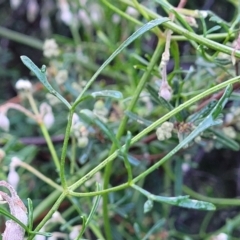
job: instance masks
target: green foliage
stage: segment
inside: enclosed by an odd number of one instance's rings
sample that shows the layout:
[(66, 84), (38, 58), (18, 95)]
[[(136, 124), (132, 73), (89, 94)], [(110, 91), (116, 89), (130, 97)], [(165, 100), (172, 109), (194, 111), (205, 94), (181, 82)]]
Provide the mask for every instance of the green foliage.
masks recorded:
[[(27, 47), (31, 50), (23, 49), (22, 63), (28, 68), (26, 74), (31, 81), (20, 80), (16, 82), (17, 102), (9, 102), (0, 95), (0, 169), (0, 180), (7, 180), (16, 187), (19, 196), (28, 208), (28, 225), (26, 226), (10, 213), (4, 205), (0, 209), (0, 214), (4, 221), (0, 221), (1, 229), (6, 219), (12, 219), (24, 228), (28, 240), (34, 239), (38, 234), (47, 237), (61, 233), (64, 239), (208, 239), (216, 239), (222, 234), (237, 240), (240, 235), (238, 231), (239, 214), (230, 207), (240, 205), (239, 199), (233, 199), (240, 194), (228, 185), (229, 178), (233, 182), (239, 164), (221, 169), (222, 165), (233, 161), (229, 155), (225, 161), (221, 153), (206, 164), (203, 159), (210, 154), (210, 158), (220, 151), (231, 153), (239, 151), (240, 123), (239, 95), (233, 91), (239, 87), (238, 65), (240, 55), (238, 39), (233, 43), (237, 30), (240, 9), (236, 8), (230, 23), (213, 11), (190, 10), (191, 4), (178, 8), (167, 1), (108, 0), (90, 1), (67, 1), (46, 13), (46, 3), (38, 4), (39, 19), (51, 21), (54, 29), (38, 29), (45, 34), (43, 42), (24, 32), (20, 33), (0, 27), (0, 35)], [(21, 79), (26, 68), (19, 67), (19, 57), (15, 63), (15, 74), (8, 70), (12, 86), (16, 81), (16, 74)], [(223, 206), (230, 212), (224, 220), (220, 217)], [(12, 59), (5, 54), (1, 64)], [(34, 55), (38, 48), (42, 51), (39, 58)], [(227, 4), (238, 5), (234, 0)], [(30, 10), (25, 5), (28, 15)]]

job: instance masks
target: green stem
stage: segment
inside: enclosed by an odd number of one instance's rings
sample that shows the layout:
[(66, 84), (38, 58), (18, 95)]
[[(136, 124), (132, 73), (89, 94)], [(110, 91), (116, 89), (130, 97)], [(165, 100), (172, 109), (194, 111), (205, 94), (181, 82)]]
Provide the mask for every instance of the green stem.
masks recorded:
[(55, 165), (57, 169), (58, 172), (60, 168), (59, 159), (55, 150), (55, 148), (52, 142), (51, 138), (45, 125), (43, 124), (38, 125), (40, 126), (42, 133), (47, 143), (47, 145), (53, 159)]
[[(59, 197), (53, 206), (48, 212), (46, 215), (34, 230), (35, 232), (40, 231), (40, 230), (44, 225), (47, 221), (49, 219), (50, 219), (53, 214), (59, 207), (62, 201), (63, 201), (67, 194), (66, 192), (63, 192)], [(32, 240), (34, 237), (34, 235), (31, 235), (28, 239), (28, 240)]]
[[(53, 159), (55, 166), (57, 170), (58, 172), (60, 168), (59, 159), (56, 152), (55, 148), (52, 142), (51, 138), (45, 125), (43, 122), (39, 122), (38, 125), (39, 123), (40, 128), (45, 139), (47, 143), (47, 145)], [(32, 93), (30, 92), (28, 92), (27, 95), (29, 102), (34, 113), (37, 117), (41, 115), (40, 114), (34, 99)]]
[(62, 151), (60, 165), (60, 176), (61, 182), (63, 189), (67, 189), (67, 184), (65, 176), (65, 163), (67, 151), (68, 143), (69, 141), (71, 128), (73, 115), (74, 113), (74, 107), (71, 108), (69, 115), (68, 122), (65, 134), (63, 146)]
[(27, 35), (25, 35), (21, 33), (14, 31), (10, 30), (0, 26), (0, 36), (1, 36), (8, 39), (13, 40), (13, 41), (21, 43), (34, 48), (41, 50), (43, 49), (43, 42), (37, 39)]
[[(159, 41), (157, 46), (150, 63), (149, 64), (146, 71), (139, 82), (139, 83), (132, 98), (130, 103), (127, 109), (127, 111), (132, 111), (139, 97), (139, 96), (143, 89), (150, 75), (160, 56), (163, 49), (164, 43), (163, 41)], [(112, 239), (110, 221), (108, 211), (108, 195), (103, 195), (103, 211), (104, 225), (105, 233), (108, 240)], [(106, 168), (104, 174), (104, 189), (108, 188), (111, 172), (112, 166), (112, 162), (109, 162), (106, 166)], [(128, 119), (127, 115), (125, 115), (122, 120), (118, 129), (118, 130), (116, 138), (119, 140), (123, 134), (125, 130)], [(113, 144), (110, 151), (109, 155), (110, 155), (116, 150), (117, 146)]]
[(70, 174), (72, 175), (74, 174), (74, 170), (76, 162), (76, 138), (74, 137), (71, 138), (71, 144), (72, 142), (71, 146), (71, 150), (70, 165)]
[(52, 180), (44, 175), (33, 167), (28, 164), (24, 162), (21, 162), (19, 165), (35, 175), (36, 176), (43, 181), (54, 188), (60, 191), (62, 191), (62, 188)]

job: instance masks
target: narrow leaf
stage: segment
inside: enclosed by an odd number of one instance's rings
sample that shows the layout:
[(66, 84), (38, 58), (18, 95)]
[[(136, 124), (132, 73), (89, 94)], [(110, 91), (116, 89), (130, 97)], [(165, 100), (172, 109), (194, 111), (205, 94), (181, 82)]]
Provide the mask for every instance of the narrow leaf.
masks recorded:
[(238, 143), (234, 140), (225, 135), (222, 131), (213, 129), (209, 129), (210, 133), (211, 132), (217, 137), (216, 140), (217, 141), (224, 145), (225, 146), (233, 150), (234, 151), (239, 151), (240, 149), (239, 143)]
[(100, 91), (91, 93), (92, 97), (96, 98), (97, 97), (109, 97), (118, 99), (122, 99), (123, 97), (122, 93), (118, 91), (112, 90), (104, 90)]
[(138, 123), (142, 125), (149, 126), (153, 123), (152, 122), (141, 117), (137, 115), (130, 111), (125, 111), (124, 114), (125, 112), (125, 116), (126, 114), (129, 118), (130, 119), (137, 122)]
[(22, 56), (20, 57), (24, 65), (30, 69), (37, 77), (48, 90), (49, 92), (55, 96), (62, 102), (63, 102), (70, 110), (71, 106), (63, 96), (62, 96), (55, 90), (53, 88), (48, 81), (46, 75), (46, 67), (44, 64), (41, 69), (41, 70), (33, 63), (31, 59), (26, 56)]
[(156, 201), (168, 203), (168, 204), (177, 206), (187, 208), (201, 210), (206, 210), (211, 211), (216, 210), (216, 208), (212, 203), (201, 201), (196, 200), (192, 199), (189, 199), (189, 196), (170, 197), (165, 197), (157, 196), (153, 199)]

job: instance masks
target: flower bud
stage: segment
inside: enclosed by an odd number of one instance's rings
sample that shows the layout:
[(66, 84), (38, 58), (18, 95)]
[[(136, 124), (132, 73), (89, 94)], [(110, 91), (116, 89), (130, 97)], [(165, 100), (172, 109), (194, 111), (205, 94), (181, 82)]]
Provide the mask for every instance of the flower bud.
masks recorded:
[(55, 120), (54, 116), (52, 112), (47, 113), (43, 118), (43, 121), (47, 129), (51, 128), (55, 121)]
[(52, 109), (50, 105), (46, 103), (42, 103), (40, 106), (40, 113), (42, 117), (42, 119), (47, 129), (48, 129), (53, 125), (55, 120), (54, 116), (52, 112)]
[(32, 85), (30, 81), (28, 80), (19, 79), (16, 83), (15, 86), (17, 90), (21, 90), (30, 91), (32, 89)]
[(6, 115), (1, 112), (0, 113), (0, 128), (1, 128), (5, 131), (9, 131), (10, 122)]
[(167, 101), (170, 101), (172, 97), (172, 90), (168, 83), (166, 81), (162, 81), (161, 86), (159, 92), (159, 96), (163, 98)]
[(78, 141), (78, 147), (81, 148), (85, 148), (88, 144), (89, 140), (88, 137), (84, 137), (82, 136), (77, 139)]

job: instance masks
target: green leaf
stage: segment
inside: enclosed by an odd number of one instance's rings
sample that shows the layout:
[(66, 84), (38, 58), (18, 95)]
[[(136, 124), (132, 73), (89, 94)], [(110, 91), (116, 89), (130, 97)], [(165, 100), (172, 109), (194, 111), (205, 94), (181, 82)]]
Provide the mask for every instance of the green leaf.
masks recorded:
[(129, 118), (130, 119), (137, 122), (138, 123), (142, 125), (149, 126), (153, 123), (152, 122), (141, 117), (136, 114), (135, 114), (130, 111), (125, 111), (124, 114), (125, 112), (125, 116), (126, 114)]
[(167, 197), (155, 196), (154, 200), (160, 202), (168, 203), (168, 204), (177, 206), (187, 208), (200, 210), (204, 210), (211, 211), (216, 210), (216, 208), (213, 204), (208, 202), (195, 200), (193, 199), (189, 199), (189, 196), (168, 197)]
[(206, 35), (216, 31), (222, 28), (220, 27), (222, 26), (217, 25), (213, 27), (208, 30), (207, 29)]
[(148, 207), (151, 208), (151, 201), (155, 201), (181, 207), (195, 209), (200, 210), (204, 210), (211, 211), (216, 209), (216, 207), (211, 203), (206, 202), (202, 201), (195, 200), (193, 199), (189, 199), (189, 196), (168, 197), (166, 197), (154, 195), (142, 188), (134, 184), (131, 186), (140, 192), (148, 198), (149, 202), (148, 201), (144, 204), (146, 204), (146, 208), (148, 211)]
[(154, 232), (159, 232), (159, 231), (164, 225), (166, 221), (165, 219), (161, 219), (157, 221), (153, 226), (146, 234), (141, 240), (149, 240), (151, 236), (151, 234), (152, 236)]
[(148, 213), (147, 212), (151, 211), (151, 210), (153, 207), (153, 201), (149, 199), (144, 203), (144, 213)]
[(91, 93), (91, 96), (95, 98), (98, 97), (109, 97), (118, 99), (122, 99), (123, 97), (122, 93), (118, 91), (112, 90), (104, 90), (100, 91)]
[(217, 100), (214, 100), (212, 101), (207, 105), (204, 107), (199, 111), (198, 111), (195, 113), (189, 116), (187, 119), (188, 122), (195, 122), (197, 120), (202, 119), (208, 115), (213, 108), (217, 103)]
[(222, 111), (230, 96), (232, 91), (232, 85), (228, 85), (223, 95), (220, 100), (219, 100), (215, 106), (211, 111), (205, 118), (196, 128), (196, 129), (189, 134), (186, 138), (181, 141), (179, 145), (173, 149), (174, 152), (178, 152), (177, 151), (185, 146), (196, 137), (202, 133), (202, 132), (211, 127), (219, 124), (223, 122), (219, 119), (218, 120), (219, 115)]
[(28, 203), (28, 227), (31, 232), (33, 226), (33, 224), (32, 226), (33, 222), (33, 207), (32, 202), (30, 198), (27, 199)]
[(225, 25), (225, 21), (219, 17), (215, 15), (213, 16), (211, 16), (209, 20), (210, 21), (215, 22), (219, 24), (223, 24), (224, 23)]
[(40, 70), (34, 63), (33, 63), (31, 59), (26, 56), (22, 56), (20, 57), (24, 65), (30, 69), (37, 77), (47, 89), (49, 92), (55, 96), (62, 102), (70, 109), (71, 109), (71, 106), (66, 99), (62, 96), (56, 91), (53, 88), (48, 81), (46, 75), (46, 67), (44, 64)]
[(238, 143), (234, 140), (225, 135), (221, 130), (209, 129), (209, 131), (210, 131), (217, 137), (216, 140), (217, 141), (219, 142), (226, 147), (227, 147), (233, 150), (234, 151), (239, 151), (240, 149), (239, 143)]
[[(93, 203), (92, 208), (87, 218), (88, 219), (84, 218), (83, 219), (84, 224), (82, 224), (82, 228), (80, 233), (77, 238), (77, 239), (81, 239), (82, 236), (94, 215), (98, 207), (101, 197), (101, 195), (97, 195), (99, 196), (96, 196)], [(102, 190), (100, 185), (98, 182), (96, 185), (96, 191), (100, 191)]]
[(28, 232), (28, 227), (24, 225), (21, 221), (11, 214), (4, 209), (0, 207), (0, 214), (4, 215), (9, 218), (15, 222), (17, 222), (24, 230)]

